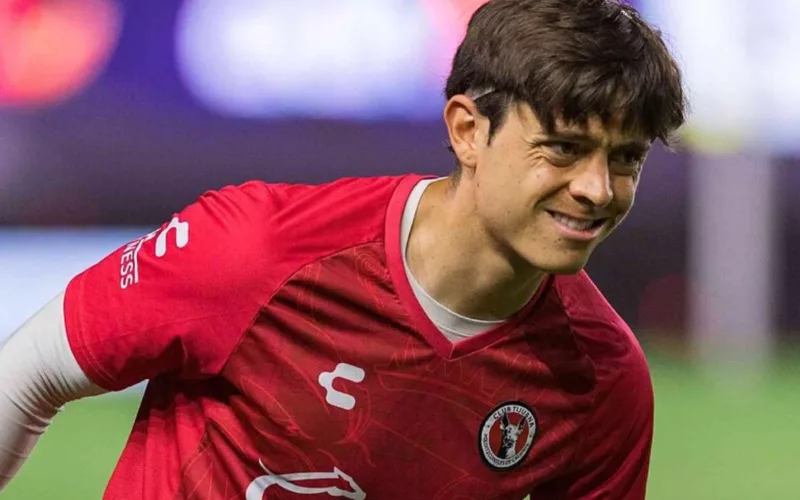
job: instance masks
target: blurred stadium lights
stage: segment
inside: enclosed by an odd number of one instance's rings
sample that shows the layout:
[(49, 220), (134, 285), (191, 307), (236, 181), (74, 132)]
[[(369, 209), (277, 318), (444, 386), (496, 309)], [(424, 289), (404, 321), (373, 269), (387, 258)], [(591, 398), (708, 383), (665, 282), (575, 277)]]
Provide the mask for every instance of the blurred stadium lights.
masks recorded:
[(389, 118), (427, 120), (440, 116), (442, 101), (441, 94), (449, 63), (471, 13), (482, 2), (474, 0), (455, 2), (451, 0), (338, 0), (334, 2), (327, 0), (186, 0), (178, 19), (176, 47), (178, 66), (187, 87), (203, 105), (220, 114), (245, 117), (313, 117), (362, 120)]
[(474, 12), (488, 0), (418, 0), (426, 11), (438, 36), (440, 43), (430, 51), (430, 55), (433, 59), (432, 64), (432, 71), (436, 76), (441, 77), (439, 83), (443, 83), (450, 71), (453, 57), (466, 32), (467, 25)]
[(800, 0), (774, 0), (767, 2), (756, 0), (645, 0), (640, 2), (644, 14), (667, 34), (668, 41), (677, 53), (684, 69), (692, 103), (692, 114), (686, 137), (694, 149), (710, 153), (732, 151), (742, 149), (788, 153), (800, 153), (800, 144), (797, 140), (797, 132), (800, 128), (800, 47), (800, 32), (797, 28), (797, 21), (800, 17)]
[(89, 85), (105, 66), (118, 41), (122, 23), (122, 11), (116, 0), (0, 0), (0, 106), (35, 107), (61, 101), (77, 93)]

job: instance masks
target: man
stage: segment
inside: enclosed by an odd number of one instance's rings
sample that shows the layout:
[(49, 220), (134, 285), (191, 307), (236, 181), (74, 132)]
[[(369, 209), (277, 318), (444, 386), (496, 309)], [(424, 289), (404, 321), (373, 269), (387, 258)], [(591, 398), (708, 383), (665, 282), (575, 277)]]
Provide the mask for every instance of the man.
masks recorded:
[(61, 404), (84, 396), (122, 389), (147, 379), (149, 384), (131, 436), (105, 494), (106, 499), (346, 498), (351, 499), (644, 499), (653, 424), (653, 398), (647, 363), (633, 335), (582, 270), (594, 248), (618, 226), (631, 208), (645, 156), (654, 140), (666, 140), (685, 120), (681, 74), (657, 32), (630, 7), (605, 0), (493, 0), (475, 12), (446, 87), (445, 125), (459, 169), (444, 181), (411, 175), (395, 178), (347, 179), (320, 186), (280, 185), (253, 182), (206, 194), (158, 230), (126, 245), (80, 275), (6, 344), (0, 356), (0, 481), (9, 480)]

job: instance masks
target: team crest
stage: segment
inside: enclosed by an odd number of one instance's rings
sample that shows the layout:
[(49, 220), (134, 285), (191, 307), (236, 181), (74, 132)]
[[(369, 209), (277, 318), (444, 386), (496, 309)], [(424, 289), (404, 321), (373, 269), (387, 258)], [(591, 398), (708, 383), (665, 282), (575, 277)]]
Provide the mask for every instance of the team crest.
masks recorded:
[(485, 418), (481, 426), (479, 437), (479, 450), (485, 462), (492, 468), (498, 470), (507, 470), (521, 463), (526, 457), (532, 445), (537, 429), (536, 417), (531, 409), (521, 402), (508, 402), (497, 407)]

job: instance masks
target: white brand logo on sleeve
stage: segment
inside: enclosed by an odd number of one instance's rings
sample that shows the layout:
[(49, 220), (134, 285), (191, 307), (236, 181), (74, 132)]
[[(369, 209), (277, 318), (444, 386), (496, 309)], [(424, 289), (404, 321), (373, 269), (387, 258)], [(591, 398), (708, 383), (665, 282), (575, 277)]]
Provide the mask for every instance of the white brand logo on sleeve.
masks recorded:
[(162, 257), (166, 254), (167, 248), (167, 237), (171, 230), (175, 230), (175, 240), (177, 248), (183, 248), (189, 243), (189, 226), (188, 222), (182, 222), (176, 217), (174, 217), (169, 224), (159, 235), (156, 241), (156, 257)]
[[(263, 500), (266, 490), (274, 485), (286, 491), (300, 495), (317, 495), (326, 494), (331, 497), (338, 497), (353, 500), (366, 500), (366, 494), (352, 478), (337, 468), (334, 468), (332, 472), (306, 472), (277, 475), (270, 471), (260, 460), (259, 465), (266, 473), (253, 481), (246, 490), (246, 500)], [(296, 484), (312, 480), (316, 486), (305, 487)], [(318, 486), (324, 479), (338, 484), (327, 486)], [(347, 489), (342, 488), (346, 483)]]
[(326, 401), (333, 406), (346, 410), (352, 410), (356, 403), (356, 399), (352, 396), (337, 390), (333, 388), (333, 383), (338, 377), (356, 383), (363, 382), (365, 375), (364, 369), (345, 363), (339, 363), (333, 372), (324, 372), (320, 374), (318, 380), (320, 385), (326, 389)]
[(180, 221), (178, 217), (174, 217), (168, 225), (162, 230), (156, 230), (132, 242), (125, 247), (121, 258), (120, 271), (120, 288), (125, 289), (134, 284), (139, 282), (139, 253), (144, 243), (152, 239), (157, 237), (155, 255), (160, 258), (165, 256), (167, 252), (167, 241), (169, 233), (174, 230), (175, 234), (175, 243), (178, 248), (183, 248), (189, 243), (189, 223)]

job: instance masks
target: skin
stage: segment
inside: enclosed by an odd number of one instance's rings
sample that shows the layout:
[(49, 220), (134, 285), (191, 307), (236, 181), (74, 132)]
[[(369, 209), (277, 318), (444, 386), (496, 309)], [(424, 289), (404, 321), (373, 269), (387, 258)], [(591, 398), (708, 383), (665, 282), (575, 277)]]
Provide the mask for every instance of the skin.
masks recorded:
[[(640, 135), (626, 135), (613, 123), (605, 128), (596, 116), (590, 119), (587, 127), (569, 126), (558, 120), (554, 134), (548, 135), (527, 104), (512, 105), (503, 124), (489, 142), (489, 121), (477, 111), (475, 103), (467, 96), (459, 95), (450, 99), (443, 112), (451, 144), (463, 169), (459, 178), (435, 182), (424, 192), (410, 236), (407, 257), (411, 271), (423, 288), (437, 301), (454, 312), (474, 319), (495, 320), (510, 317), (524, 306), (549, 274), (573, 274), (583, 269), (594, 249), (621, 223), (632, 207), (642, 166), (653, 140)], [(584, 241), (564, 229), (552, 214), (556, 212), (580, 219), (593, 219), (600, 228), (593, 240)]]

